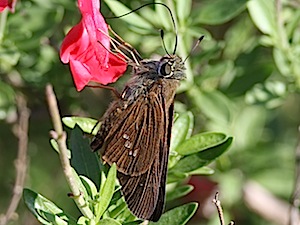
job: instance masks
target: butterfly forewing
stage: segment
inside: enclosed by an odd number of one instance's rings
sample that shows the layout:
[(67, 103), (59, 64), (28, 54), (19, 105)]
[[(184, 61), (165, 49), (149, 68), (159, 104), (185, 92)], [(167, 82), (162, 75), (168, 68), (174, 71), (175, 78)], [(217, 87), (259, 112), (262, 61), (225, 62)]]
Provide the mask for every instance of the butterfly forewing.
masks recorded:
[[(155, 86), (149, 91), (148, 100), (150, 104), (146, 107), (147, 111), (138, 112), (143, 116), (137, 116), (135, 123), (141, 122), (142, 126), (136, 126), (139, 136), (137, 140), (140, 140), (135, 144), (139, 144), (143, 158), (146, 163), (151, 162), (150, 164), (145, 164), (149, 169), (139, 175), (125, 174), (121, 172), (117, 175), (122, 186), (122, 191), (129, 208), (137, 217), (142, 218), (150, 219), (154, 221), (158, 220), (164, 208), (165, 190), (165, 183), (167, 168), (168, 153), (169, 151), (168, 141), (170, 134), (170, 129), (167, 128), (172, 125), (172, 119), (169, 115), (173, 116), (173, 104), (169, 105), (164, 97), (166, 85), (167, 81)], [(137, 163), (136, 162), (131, 166), (139, 168)], [(103, 157), (105, 159), (108, 151), (105, 151)], [(147, 142), (151, 141), (155, 144), (152, 145)], [(108, 144), (107, 149), (113, 149)], [(122, 157), (127, 158), (124, 152)], [(152, 157), (151, 160), (143, 157)], [(170, 95), (174, 96), (175, 92)], [(147, 120), (147, 124), (143, 122)]]
[(122, 113), (123, 118), (122, 123), (112, 127), (105, 140), (106, 144), (104, 153), (102, 155), (103, 159), (110, 164), (116, 163), (118, 170), (119, 171), (127, 175), (139, 175), (144, 173), (148, 170), (154, 159), (154, 156), (159, 152), (159, 135), (163, 130), (163, 124), (161, 120), (161, 116), (162, 110), (158, 104), (157, 94), (153, 94), (146, 97), (142, 96), (130, 105), (127, 110)]

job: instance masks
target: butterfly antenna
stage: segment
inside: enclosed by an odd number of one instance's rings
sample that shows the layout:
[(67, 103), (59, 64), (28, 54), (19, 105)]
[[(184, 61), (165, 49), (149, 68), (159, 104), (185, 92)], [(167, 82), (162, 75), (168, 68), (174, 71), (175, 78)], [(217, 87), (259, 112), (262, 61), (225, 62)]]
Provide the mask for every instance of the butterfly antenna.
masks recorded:
[(188, 55), (183, 61), (184, 64), (186, 61), (191, 55), (199, 45), (204, 38), (204, 35), (202, 35), (197, 41), (196, 43)]
[(164, 32), (161, 28), (160, 33), (161, 38), (163, 46), (163, 47), (168, 56), (170, 56), (170, 55), (166, 48), (164, 40)]
[[(170, 15), (172, 22), (175, 33), (175, 43), (173, 53), (174, 54), (176, 53), (178, 42), (178, 31), (176, 25), (175, 20), (174, 18), (171, 10), (166, 4), (157, 2), (151, 2), (153, 3), (148, 3), (141, 6), (129, 12), (119, 16), (111, 17), (105, 17), (105, 19), (111, 19), (120, 18), (130, 14), (139, 10), (146, 6), (153, 5), (161, 5), (165, 7), (168, 11)], [(165, 51), (166, 49), (164, 45)]]

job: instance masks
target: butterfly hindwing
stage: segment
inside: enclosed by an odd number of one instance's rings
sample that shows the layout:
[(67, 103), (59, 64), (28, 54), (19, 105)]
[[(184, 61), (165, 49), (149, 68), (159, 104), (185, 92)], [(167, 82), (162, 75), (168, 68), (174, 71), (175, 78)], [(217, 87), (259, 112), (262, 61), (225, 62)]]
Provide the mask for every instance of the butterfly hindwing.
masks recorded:
[[(156, 222), (160, 217), (163, 211), (165, 202), (165, 192), (168, 157), (169, 151), (171, 130), (173, 115), (173, 102), (170, 106), (161, 94), (164, 88), (162, 88), (159, 95), (154, 97), (159, 101), (160, 106), (154, 106), (155, 109), (159, 108), (165, 112), (162, 116), (160, 125), (164, 131), (159, 138), (158, 154), (154, 155), (153, 161), (146, 172), (137, 176), (126, 175), (122, 173), (118, 173), (118, 177), (121, 185), (122, 185), (122, 191), (129, 208), (133, 213), (135, 215), (140, 218), (149, 219)], [(151, 151), (152, 149), (145, 148), (144, 151)]]

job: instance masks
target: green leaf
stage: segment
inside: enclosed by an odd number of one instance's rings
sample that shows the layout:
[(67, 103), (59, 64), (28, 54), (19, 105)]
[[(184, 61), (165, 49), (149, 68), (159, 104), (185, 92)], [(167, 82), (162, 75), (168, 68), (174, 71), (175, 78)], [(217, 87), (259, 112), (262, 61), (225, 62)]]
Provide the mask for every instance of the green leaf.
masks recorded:
[[(251, 88), (258, 83), (261, 83), (268, 79), (274, 72), (274, 60), (269, 55), (270, 53), (263, 47), (258, 46), (251, 51), (240, 55), (235, 62), (235, 67), (233, 72), (236, 73), (234, 78), (230, 84), (227, 88), (226, 93), (227, 96), (237, 96), (242, 95)], [(229, 100), (228, 97), (224, 97), (223, 100), (226, 105), (228, 105), (228, 109), (226, 109), (231, 111), (231, 115), (237, 111), (233, 110), (233, 104), (226, 104)], [(218, 121), (217, 112), (212, 112), (215, 114), (213, 118)], [(253, 76), (253, 74), (261, 74), (258, 76)], [(220, 111), (219, 115), (222, 116), (222, 114)], [(254, 64), (256, 66), (250, 66)], [(219, 101), (217, 104), (220, 105)], [(219, 108), (220, 110), (223, 108)], [(205, 110), (205, 108), (202, 109)]]
[(233, 139), (232, 137), (228, 137), (225, 141), (220, 144), (216, 146), (199, 152), (191, 155), (186, 156), (179, 161), (175, 166), (170, 169), (170, 172), (184, 173), (188, 173), (196, 170), (210, 163), (210, 162), (218, 157), (224, 153), (228, 148), (231, 144)]
[(175, 187), (173, 190), (167, 193), (166, 200), (169, 201), (179, 198), (186, 195), (191, 192), (194, 188), (192, 185), (185, 185), (183, 186)]
[(23, 193), (23, 198), (26, 205), (33, 214), (41, 223), (46, 224), (67, 224), (74, 225), (76, 224), (76, 220), (70, 216), (64, 213), (63, 210), (58, 207), (52, 202), (41, 195), (29, 189), (24, 188)]
[[(59, 150), (57, 142), (55, 139), (50, 139), (50, 143), (54, 150), (58, 152), (59, 154)], [(71, 152), (68, 148), (67, 150), (67, 155), (68, 159), (71, 159)]]
[[(81, 209), (79, 210), (83, 210), (87, 213), (85, 215), (89, 218), (94, 218), (94, 216), (92, 212), (94, 211), (94, 202), (92, 198), (89, 193), (90, 190), (87, 190), (84, 185), (81, 178), (78, 175), (74, 169), (75, 168), (71, 168), (72, 170), (72, 175), (73, 185), (76, 185), (80, 192), (80, 197), (83, 196), (83, 198), (84, 202), (79, 202), (81, 203), (76, 205)], [(79, 196), (74, 196), (75, 198)]]
[(191, 12), (192, 6), (192, 2), (191, 0), (187, 0), (183, 1), (179, 0), (180, 1), (176, 1), (176, 10), (179, 21), (183, 24), (185, 20), (186, 21), (189, 17)]
[(114, 192), (113, 196), (110, 203), (111, 205), (115, 205), (120, 198), (122, 198), (121, 190), (121, 186), (116, 186)]
[[(188, 176), (195, 175), (212, 175), (214, 172), (214, 170), (208, 167), (202, 166), (204, 167), (197, 168), (197, 167), (202, 165), (202, 164), (200, 165), (196, 165), (190, 168), (184, 166), (182, 169), (182, 171), (178, 170), (178, 169), (177, 165), (174, 170), (173, 168), (168, 171), (167, 182), (167, 184), (179, 182), (186, 179)], [(181, 162), (180, 162), (181, 164), (183, 163)]]
[(128, 8), (124, 5), (118, 1), (112, 0), (105, 0), (105, 2), (113, 13), (117, 16), (121, 16), (122, 15), (131, 12), (131, 14), (130, 14), (120, 18), (121, 19), (131, 25), (135, 26), (139, 28), (146, 29), (152, 29), (153, 27), (153, 25), (146, 20), (141, 16), (136, 13), (137, 12), (132, 12), (132, 10)]
[[(189, 168), (183, 167), (181, 172), (176, 168), (174, 169), (176, 170), (172, 169), (168, 172), (167, 183), (167, 184), (176, 183), (180, 182), (184, 180), (188, 177), (194, 175), (210, 175), (214, 174), (214, 170), (208, 167), (202, 166), (204, 167), (199, 168), (195, 168), (199, 166), (194, 166), (194, 167)], [(198, 165), (200, 166), (202, 165)]]
[[(149, 7), (144, 7), (139, 10), (138, 11), (139, 15), (142, 15), (143, 17), (146, 21), (150, 21), (151, 23), (152, 28), (154, 27), (158, 27), (161, 23), (161, 22), (158, 17), (156, 12), (153, 10), (151, 6)], [(140, 34), (149, 34), (149, 30), (148, 32), (144, 32), (147, 30)], [(154, 43), (152, 42), (152, 46), (155, 46)], [(155, 49), (156, 49), (156, 47), (152, 48)], [(133, 31), (136, 29), (132, 29)], [(148, 37), (147, 35), (147, 39), (148, 41)], [(162, 45), (157, 45), (160, 46)]]
[(88, 139), (84, 138), (83, 139), (83, 134), (80, 128), (76, 125), (74, 129), (72, 131), (70, 139), (70, 144), (69, 144), (72, 151), (71, 165), (73, 166), (79, 175), (83, 175), (87, 177), (93, 181), (96, 185), (96, 187), (99, 187), (100, 183), (100, 170), (99, 159), (97, 153), (92, 152), (90, 148)]
[(91, 134), (91, 133), (95, 135), (97, 132), (99, 128), (101, 123), (98, 121), (94, 119), (90, 118), (80, 117), (73, 116), (71, 117), (66, 117), (62, 118), (63, 123), (68, 127), (72, 129), (76, 126), (76, 124), (86, 133)]
[(274, 108), (279, 106), (283, 103), (285, 98), (287, 94), (287, 87), (286, 87), (284, 82), (278, 81), (267, 81), (263, 84), (258, 84), (253, 87), (252, 90), (248, 91), (245, 96), (245, 99), (247, 103), (252, 104), (259, 103), (259, 104), (263, 103), (265, 104), (267, 108)]
[[(229, 59), (233, 60), (228, 62), (230, 62), (230, 66), (233, 67), (234, 65), (234, 60), (238, 57), (244, 52), (250, 51), (250, 50), (256, 46), (257, 41), (258, 37), (255, 35), (257, 31), (257, 30), (253, 23), (251, 19), (248, 15), (245, 15), (240, 17), (238, 21), (237, 21), (229, 27), (225, 35), (225, 41), (224, 52), (223, 54), (225, 59)], [(227, 61), (223, 60), (220, 64), (227, 63)], [(226, 68), (224, 68), (224, 72), (221, 74), (226, 74)]]
[(235, 17), (243, 11), (246, 7), (247, 0), (208, 0), (203, 2), (203, 4), (197, 12), (198, 16), (199, 15), (196, 21), (200, 23), (212, 25), (222, 24), (230, 20)]
[(79, 178), (80, 176), (81, 181), (85, 188), (89, 196), (91, 196), (92, 199), (95, 200), (97, 195), (98, 195), (98, 193), (97, 189), (95, 185), (91, 180), (84, 176), (80, 175)]
[[(203, 67), (203, 71), (197, 80), (201, 85), (205, 80), (210, 79), (215, 79), (222, 76), (232, 70), (233, 65), (233, 61), (229, 60), (222, 60), (222, 62), (216, 64), (204, 66), (206, 67), (204, 69)], [(201, 84), (200, 82), (201, 80)]]
[(114, 209), (110, 210), (109, 215), (109, 217), (116, 219), (125, 209), (126, 211), (127, 205), (123, 199), (119, 201), (118, 200), (117, 204), (116, 204)]
[(188, 139), (191, 135), (193, 130), (194, 122), (194, 117), (192, 113), (190, 112), (187, 112), (180, 114), (176, 119), (173, 125), (172, 130), (171, 140), (170, 149), (170, 154), (169, 158), (168, 167), (169, 168), (173, 167), (178, 161), (181, 158), (176, 151), (176, 149), (180, 143), (181, 144), (185, 139)]
[(193, 155), (197, 155), (198, 157), (208, 161), (211, 161), (215, 159), (224, 153), (228, 148), (231, 144), (233, 139), (232, 137), (227, 137), (223, 142), (218, 145), (205, 150), (201, 151)]
[(274, 48), (273, 51), (273, 57), (275, 61), (277, 67), (281, 74), (286, 76), (289, 77), (292, 72), (291, 70), (292, 68), (288, 59), (288, 55), (282, 50), (277, 48)]
[(210, 175), (214, 174), (214, 170), (208, 167), (203, 166), (203, 167), (197, 169), (192, 171), (188, 172), (189, 175)]
[[(19, 51), (15, 45), (10, 41), (3, 42), (3, 40), (0, 47), (0, 64), (1, 72), (2, 74), (10, 72), (18, 62), (20, 58), (21, 55)], [(3, 95), (2, 94), (6, 92), (6, 90), (1, 87), (0, 91), (2, 98), (7, 96)], [(2, 82), (0, 82), (1, 84), (2, 87)], [(8, 84), (5, 85), (9, 86)], [(8, 88), (12, 89), (11, 87)], [(1, 102), (0, 104), (1, 106)]]
[(299, 25), (300, 17), (300, 12), (299, 10), (295, 10), (293, 14), (289, 15), (291, 16), (290, 20), (286, 25), (286, 29), (287, 37), (293, 40), (294, 43), (298, 43), (299, 41), (299, 30), (297, 29)]
[(134, 220), (136, 221), (128, 222), (124, 222), (123, 225), (137, 225), (142, 224), (143, 221), (141, 220)]
[(188, 174), (186, 173), (181, 173), (178, 171), (173, 171), (172, 169), (168, 171), (167, 182), (169, 184), (171, 183), (178, 182), (187, 178), (188, 176)]
[(132, 222), (138, 219), (137, 218), (137, 217), (134, 216), (128, 208), (127, 205), (126, 206), (122, 211), (117, 217), (116, 219), (118, 219), (120, 221), (128, 221)]
[(83, 216), (82, 216), (78, 219), (77, 224), (78, 225), (84, 225), (91, 224), (90, 221), (91, 220)]
[(231, 117), (231, 113), (232, 105), (230, 100), (223, 93), (219, 91), (214, 90), (216, 91), (202, 92), (195, 88), (192, 88), (189, 93), (194, 102), (194, 105), (200, 108), (205, 115), (206, 116), (214, 121), (225, 122), (226, 122), (230, 121)]
[[(74, 183), (75, 183), (77, 187), (83, 195), (87, 205), (89, 205), (89, 200), (92, 200), (89, 194), (88, 193), (87, 189), (86, 189), (84, 184), (83, 184), (82, 180), (77, 173), (74, 168), (72, 168), (72, 172)], [(90, 208), (92, 208), (91, 206)]]
[[(15, 92), (13, 88), (9, 85), (5, 83), (0, 81), (0, 120), (5, 119), (9, 116), (9, 114), (15, 111)], [(4, 74), (2, 67), (1, 62), (0, 65), (0, 73)], [(1, 60), (1, 53), (2, 53), (0, 48), (0, 62)]]
[[(266, 140), (263, 136), (268, 113), (265, 108), (258, 106), (245, 106), (238, 111), (235, 117), (235, 125), (233, 129), (237, 131), (235, 135), (236, 139), (236, 145), (241, 149), (255, 149), (257, 145), (259, 145), (261, 139)], [(251, 165), (253, 164), (251, 161)], [(248, 119), (251, 118), (251, 120)]]
[(149, 225), (155, 224), (156, 225), (183, 225), (187, 223), (189, 219), (193, 216), (196, 211), (198, 204), (196, 203), (189, 203), (175, 208), (163, 214), (159, 221), (157, 222), (150, 222)]
[(172, 134), (170, 148), (171, 151), (175, 151), (179, 144), (180, 144), (186, 139), (190, 137), (192, 133), (194, 124), (194, 117), (192, 113), (191, 112), (188, 112), (184, 113), (179, 115), (179, 116), (174, 123), (172, 129)]
[(106, 218), (101, 220), (96, 224), (99, 225), (123, 225), (121, 223), (113, 219), (109, 218)]
[(227, 139), (227, 135), (223, 134), (224, 133), (211, 132), (207, 132), (205, 133), (201, 133), (193, 136), (189, 139), (185, 141), (179, 146), (178, 147), (176, 151), (181, 155), (188, 155), (202, 151), (206, 149), (214, 147), (222, 143)]
[(271, 36), (275, 35), (276, 31), (276, 22), (275, 1), (273, 0), (263, 1), (265, 0), (250, 0), (247, 5), (249, 13), (254, 23), (260, 30), (262, 32)]
[(116, 166), (117, 165), (113, 164), (110, 169), (108, 173), (107, 178), (103, 186), (100, 191), (99, 202), (97, 203), (96, 210), (96, 220), (101, 218), (101, 217), (109, 205), (110, 202), (114, 193), (115, 188), (116, 174)]
[[(170, 14), (166, 8), (164, 6), (160, 5), (156, 5), (155, 7), (155, 11), (156, 15), (160, 20), (160, 26), (164, 26), (162, 28), (165, 30), (169, 31), (173, 31), (173, 25), (172, 20)], [(166, 3), (162, 0), (156, 0), (157, 3)], [(171, 11), (173, 8), (171, 4), (170, 3), (169, 7)]]

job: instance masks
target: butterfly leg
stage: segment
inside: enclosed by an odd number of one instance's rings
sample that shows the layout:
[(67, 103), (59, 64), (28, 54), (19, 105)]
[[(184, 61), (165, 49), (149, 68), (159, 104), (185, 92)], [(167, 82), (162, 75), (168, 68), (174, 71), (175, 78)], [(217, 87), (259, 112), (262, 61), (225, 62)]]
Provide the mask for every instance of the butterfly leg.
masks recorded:
[(117, 98), (121, 98), (121, 94), (116, 90), (116, 88), (109, 86), (98, 84), (96, 85), (86, 85), (86, 87), (97, 88), (102, 88), (107, 89), (113, 92), (114, 94)]

